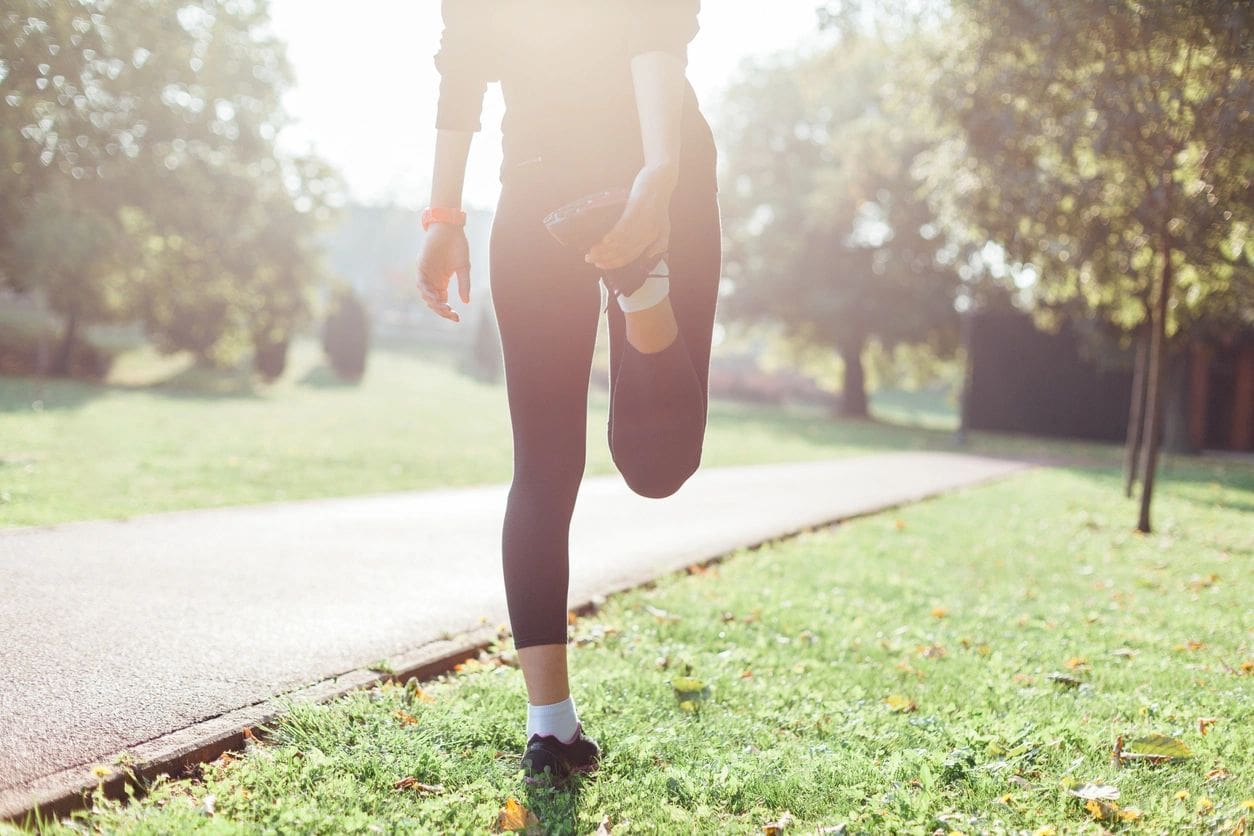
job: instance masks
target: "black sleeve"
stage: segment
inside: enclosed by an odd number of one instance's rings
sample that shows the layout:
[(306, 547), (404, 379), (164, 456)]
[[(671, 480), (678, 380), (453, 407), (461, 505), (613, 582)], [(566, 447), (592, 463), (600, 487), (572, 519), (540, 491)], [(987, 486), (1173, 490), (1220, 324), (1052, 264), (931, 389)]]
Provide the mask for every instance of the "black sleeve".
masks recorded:
[(441, 76), (435, 128), (474, 131), (480, 130), (482, 105), (487, 82), (493, 78), (489, 63), (493, 50), (487, 41), (493, 22), (489, 4), (494, 0), (442, 0), (443, 30), (439, 49), (433, 60)]
[(651, 51), (661, 51), (674, 54), (687, 64), (687, 48), (698, 32), (698, 15), (700, 8), (700, 0), (627, 0), (630, 4), (630, 30), (628, 34), (629, 56)]

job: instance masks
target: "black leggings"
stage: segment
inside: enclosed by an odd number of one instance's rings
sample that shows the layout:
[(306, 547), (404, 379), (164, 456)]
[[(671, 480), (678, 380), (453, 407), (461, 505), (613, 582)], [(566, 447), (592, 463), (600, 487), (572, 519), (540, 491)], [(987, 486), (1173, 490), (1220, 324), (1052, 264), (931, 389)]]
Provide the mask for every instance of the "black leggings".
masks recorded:
[[(543, 226), (542, 217), (555, 206), (590, 189), (572, 188), (536, 164), (504, 182), (491, 232), (490, 271), (493, 304), (499, 323), (514, 447), (514, 472), (503, 526), (502, 559), (508, 609), (515, 647), (566, 643), (570, 521), (585, 468), (588, 388), (601, 308), (600, 270), (554, 240)], [(611, 297), (607, 310), (610, 338), (610, 420), (607, 428), (613, 460), (633, 491), (649, 497), (669, 497), (698, 467), (705, 427), (710, 350), (721, 266), (721, 224), (712, 157), (685, 161), (670, 207), (672, 226), (669, 249), (670, 297), (680, 336), (662, 352), (643, 354), (626, 342), (624, 313)]]

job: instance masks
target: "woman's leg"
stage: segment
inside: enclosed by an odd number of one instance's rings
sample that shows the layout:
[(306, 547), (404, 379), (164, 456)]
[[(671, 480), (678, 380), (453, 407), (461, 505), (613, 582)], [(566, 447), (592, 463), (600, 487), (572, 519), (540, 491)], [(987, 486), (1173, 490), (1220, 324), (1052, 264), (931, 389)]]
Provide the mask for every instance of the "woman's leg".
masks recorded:
[[(668, 300), (679, 330), (674, 340), (659, 351), (641, 352), (632, 343), (643, 344), (634, 335), (628, 340), (628, 316), (615, 303), (609, 305), (611, 407), (608, 434), (614, 461), (630, 487), (641, 495), (663, 498), (675, 492), (699, 466), (708, 410), (708, 376), (713, 327), (721, 268), (721, 220), (714, 180), (696, 174), (679, 182), (671, 202), (672, 228), (668, 258), (670, 285)], [(660, 330), (650, 321), (650, 337)]]
[(562, 247), (543, 229), (544, 188), (530, 182), (505, 185), (492, 228), (490, 247), (492, 299), (499, 323), (514, 447), (514, 472), (503, 525), (502, 558), (505, 589), (512, 630), (532, 706), (557, 702), (569, 696), (566, 664), (569, 526), (585, 465), (588, 385), (600, 311), (600, 298), (595, 272), (579, 255)]

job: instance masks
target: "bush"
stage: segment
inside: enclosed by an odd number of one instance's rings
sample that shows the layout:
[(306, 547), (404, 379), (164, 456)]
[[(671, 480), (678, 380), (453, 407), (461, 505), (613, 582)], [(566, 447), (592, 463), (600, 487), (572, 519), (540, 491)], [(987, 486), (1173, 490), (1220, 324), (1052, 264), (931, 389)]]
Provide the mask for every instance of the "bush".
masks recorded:
[[(39, 374), (39, 328), (0, 328), (0, 375), (31, 376)], [(112, 352), (83, 339), (76, 339), (73, 344), (69, 360), (69, 377), (100, 382), (107, 377), (114, 359)], [(46, 347), (49, 363), (58, 346), (61, 335), (52, 330), (46, 334)]]
[(280, 340), (258, 336), (254, 340), (253, 366), (255, 371), (267, 382), (272, 382), (282, 376), (286, 368), (287, 356), (291, 339), (286, 337)]
[(369, 341), (369, 319), (363, 304), (351, 288), (342, 288), (334, 293), (322, 333), (322, 345), (329, 363), (338, 377), (351, 382), (358, 382), (364, 374)]

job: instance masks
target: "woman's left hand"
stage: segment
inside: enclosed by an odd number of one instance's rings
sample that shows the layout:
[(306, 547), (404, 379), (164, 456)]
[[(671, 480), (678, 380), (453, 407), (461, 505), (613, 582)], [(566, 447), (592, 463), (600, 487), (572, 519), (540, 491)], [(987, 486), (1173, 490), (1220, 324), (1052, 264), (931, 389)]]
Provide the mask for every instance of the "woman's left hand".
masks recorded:
[(584, 260), (604, 270), (613, 270), (630, 264), (642, 254), (657, 255), (668, 251), (670, 228), (669, 206), (678, 178), (678, 167), (674, 165), (645, 165), (635, 178), (623, 215), (603, 239), (590, 249)]

